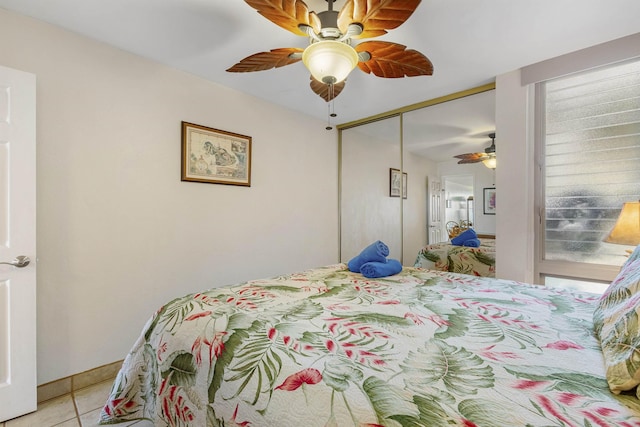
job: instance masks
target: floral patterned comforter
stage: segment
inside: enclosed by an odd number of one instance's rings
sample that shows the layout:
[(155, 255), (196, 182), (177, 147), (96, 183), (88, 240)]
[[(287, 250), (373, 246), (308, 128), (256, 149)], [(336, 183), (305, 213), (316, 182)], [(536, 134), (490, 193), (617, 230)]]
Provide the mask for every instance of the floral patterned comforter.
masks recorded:
[(157, 426), (370, 426), (467, 426), (640, 426), (640, 402), (634, 396), (612, 395), (605, 380), (602, 353), (593, 332), (592, 314), (598, 295), (574, 293), (515, 282), (407, 267), (398, 275), (372, 280), (348, 271), (346, 265), (340, 264), (280, 277), (254, 281), (177, 298), (160, 308), (149, 320), (124, 363), (100, 416), (102, 425), (145, 418)]
[(433, 244), (426, 246), (419, 251), (414, 266), (429, 269), (474, 275), (485, 277), (495, 277), (495, 239), (481, 239), (481, 243), (480, 247), (468, 247), (453, 245), (447, 242)]

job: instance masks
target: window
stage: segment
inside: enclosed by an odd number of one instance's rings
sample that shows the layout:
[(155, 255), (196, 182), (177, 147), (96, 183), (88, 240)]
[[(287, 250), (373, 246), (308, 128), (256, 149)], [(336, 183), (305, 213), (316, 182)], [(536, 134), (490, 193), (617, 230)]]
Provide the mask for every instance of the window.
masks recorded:
[(640, 60), (633, 61), (574, 74), (539, 84), (539, 106), (543, 108), (539, 147), (541, 166), (539, 180), (542, 205), (538, 270), (542, 277), (573, 271), (570, 277), (588, 278), (594, 268), (584, 270), (584, 264), (619, 266), (625, 261), (625, 250), (629, 247), (603, 242), (620, 213), (623, 203), (640, 199), (640, 78)]

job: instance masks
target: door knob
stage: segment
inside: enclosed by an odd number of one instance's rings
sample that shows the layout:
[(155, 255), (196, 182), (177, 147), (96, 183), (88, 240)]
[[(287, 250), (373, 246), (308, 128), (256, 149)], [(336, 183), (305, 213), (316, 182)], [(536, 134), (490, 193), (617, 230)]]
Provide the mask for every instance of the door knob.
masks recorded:
[(30, 258), (26, 256), (18, 256), (11, 262), (0, 262), (0, 264), (12, 265), (13, 266), (20, 268), (26, 267), (30, 262)]

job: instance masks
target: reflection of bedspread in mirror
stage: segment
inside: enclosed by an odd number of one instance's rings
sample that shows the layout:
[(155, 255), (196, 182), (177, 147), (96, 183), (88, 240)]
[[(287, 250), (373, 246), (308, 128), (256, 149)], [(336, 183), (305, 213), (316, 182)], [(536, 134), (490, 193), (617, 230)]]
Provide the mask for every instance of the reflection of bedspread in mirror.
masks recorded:
[(448, 242), (439, 243), (426, 246), (419, 251), (414, 267), (453, 272), (485, 277), (495, 277), (495, 239), (481, 239), (481, 245), (477, 248), (452, 245)]

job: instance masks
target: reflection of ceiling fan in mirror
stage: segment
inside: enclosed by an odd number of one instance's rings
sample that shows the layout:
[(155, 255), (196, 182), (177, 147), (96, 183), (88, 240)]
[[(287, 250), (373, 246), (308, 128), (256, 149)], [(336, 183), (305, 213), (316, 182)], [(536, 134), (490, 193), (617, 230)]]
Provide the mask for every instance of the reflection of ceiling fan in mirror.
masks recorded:
[(492, 140), (491, 145), (485, 149), (483, 153), (468, 153), (454, 156), (455, 158), (459, 158), (458, 164), (465, 164), (483, 162), (485, 166), (491, 169), (496, 169), (495, 140), (495, 133), (491, 133), (488, 135)]
[(433, 66), (429, 59), (419, 52), (400, 44), (384, 41), (367, 41), (353, 45), (352, 39), (356, 39), (381, 36), (405, 22), (414, 12), (421, 0), (346, 0), (340, 11), (333, 11), (334, 0), (327, 0), (328, 10), (315, 13), (301, 0), (244, 0), (263, 16), (277, 25), (297, 35), (308, 37), (310, 42), (306, 49), (296, 47), (273, 49), (267, 52), (260, 52), (245, 58), (226, 71), (233, 72), (248, 72), (268, 70), (302, 61), (311, 73), (311, 89), (328, 102), (337, 97), (344, 87), (346, 77), (357, 65), (363, 72), (386, 78), (398, 78), (433, 74)]

